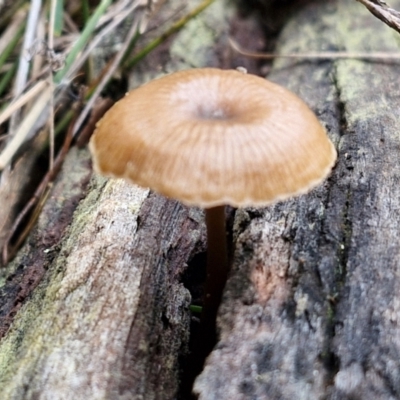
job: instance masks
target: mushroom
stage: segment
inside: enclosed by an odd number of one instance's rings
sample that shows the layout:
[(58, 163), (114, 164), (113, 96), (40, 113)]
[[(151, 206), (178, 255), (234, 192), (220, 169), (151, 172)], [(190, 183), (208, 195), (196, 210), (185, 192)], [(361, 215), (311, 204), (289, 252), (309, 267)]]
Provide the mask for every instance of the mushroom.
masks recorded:
[(211, 329), (215, 324), (216, 314), (229, 269), (226, 238), (224, 205), (230, 205), (234, 207), (264, 206), (308, 191), (320, 183), (329, 173), (336, 159), (336, 152), (324, 129), (308, 106), (294, 94), (280, 86), (262, 78), (235, 70), (206, 68), (180, 71), (152, 81), (129, 93), (109, 110), (98, 124), (90, 143), (95, 170), (107, 176), (122, 178), (142, 186), (150, 188), (168, 197), (177, 199), (188, 205), (205, 208), (208, 240), (206, 293), (202, 317), (202, 322)]

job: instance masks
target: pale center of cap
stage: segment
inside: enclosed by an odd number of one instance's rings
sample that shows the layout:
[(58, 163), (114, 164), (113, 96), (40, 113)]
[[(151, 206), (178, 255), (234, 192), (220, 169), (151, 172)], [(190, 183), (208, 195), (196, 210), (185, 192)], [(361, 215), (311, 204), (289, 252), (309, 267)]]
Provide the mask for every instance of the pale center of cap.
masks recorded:
[(231, 113), (230, 113), (224, 108), (220, 106), (211, 105), (204, 104), (206, 105), (199, 105), (195, 112), (196, 113), (196, 117), (203, 120), (228, 120), (232, 118)]

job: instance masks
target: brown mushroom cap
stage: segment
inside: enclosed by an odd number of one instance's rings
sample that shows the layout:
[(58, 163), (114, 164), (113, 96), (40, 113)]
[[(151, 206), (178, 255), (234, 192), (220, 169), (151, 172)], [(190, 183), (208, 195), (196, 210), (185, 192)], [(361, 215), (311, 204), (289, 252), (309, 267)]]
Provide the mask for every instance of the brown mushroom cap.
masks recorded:
[(148, 83), (130, 92), (110, 109), (98, 124), (90, 143), (95, 169), (104, 175), (123, 178), (145, 187), (149, 187), (165, 196), (175, 198), (187, 204), (208, 207), (227, 204), (234, 206), (246, 206), (265, 205), (288, 197), (306, 192), (321, 182), (329, 173), (336, 159), (336, 151), (316, 117), (304, 102), (291, 92), (262, 78), (237, 71), (206, 68), (188, 70), (174, 73)]

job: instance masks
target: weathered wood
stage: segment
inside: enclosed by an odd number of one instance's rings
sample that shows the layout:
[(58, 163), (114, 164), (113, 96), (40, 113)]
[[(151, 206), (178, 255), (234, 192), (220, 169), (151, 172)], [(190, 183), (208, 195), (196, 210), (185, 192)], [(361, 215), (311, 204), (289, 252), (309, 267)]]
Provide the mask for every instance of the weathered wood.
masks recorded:
[[(354, 61), (319, 62), (277, 61), (270, 78), (296, 91), (315, 109), (339, 149), (339, 161), (330, 180), (307, 196), (263, 209), (238, 210), (235, 225), (236, 257), (219, 318), (221, 339), (195, 385), (201, 399), (391, 399), (400, 398), (398, 304), (399, 217), (398, 156), (399, 145), (397, 116), (399, 107), (397, 67), (389, 64)], [(73, 149), (34, 233), (9, 269), (15, 273), (2, 282), (2, 315), (11, 327), (0, 343), (0, 385), (3, 399), (77, 399), (173, 399), (178, 385), (177, 357), (188, 341), (188, 296), (178, 277), (191, 255), (205, 248), (201, 213), (123, 183), (94, 178), (68, 229), (72, 213), (86, 189), (89, 173), (87, 152)], [(293, 17), (281, 36), (279, 48), (282, 52), (317, 50), (399, 50), (395, 35), (355, 2), (335, 1), (315, 2)], [(202, 17), (197, 19), (171, 43), (171, 59), (163, 68), (166, 72), (189, 66), (219, 66), (218, 49), (211, 50), (216, 38), (226, 40), (228, 11), (220, 1)], [(137, 84), (142, 78), (156, 75), (157, 61), (150, 72), (148, 64), (142, 64), (131, 80)], [(399, 0), (390, 3), (400, 9)], [(198, 34), (206, 26), (207, 34)]]
[[(182, 336), (188, 333), (190, 295), (177, 280), (185, 264), (185, 260), (202, 238), (202, 230), (198, 228), (202, 216), (199, 210), (186, 208), (178, 203), (149, 193), (147, 189), (136, 188), (122, 181), (108, 181), (99, 178), (93, 181), (88, 196), (81, 202), (73, 224), (58, 249), (47, 249), (47, 259), (54, 250), (54, 259), (45, 263), (49, 270), (39, 290), (34, 291), (32, 299), (18, 316), (12, 329), (2, 343), (0, 362), (2, 394), (6, 399), (42, 398), (172, 398), (177, 388), (177, 355), (180, 347), (188, 342)], [(50, 221), (44, 219), (50, 214), (45, 209), (36, 234), (49, 234)], [(46, 207), (54, 207), (60, 197), (69, 195), (58, 186)], [(64, 169), (69, 173), (73, 172), (78, 163), (73, 150)], [(22, 264), (26, 264), (26, 258), (16, 260)]]
[[(191, 255), (205, 251), (205, 233), (202, 210), (187, 207), (124, 182), (93, 177), (88, 185), (91, 174), (89, 153), (75, 148), (70, 152), (34, 230), (14, 261), (1, 273), (0, 298), (0, 319), (2, 340), (0, 344), (0, 399), (157, 399), (168, 400), (176, 397), (179, 381), (179, 357), (187, 351), (190, 315), (189, 311), (190, 295), (181, 282), (181, 276)], [(175, 63), (185, 67), (206, 65), (207, 59), (216, 58), (217, 49), (213, 49), (215, 33), (227, 30), (227, 18), (221, 3), (216, 4), (191, 23), (173, 40), (174, 46), (167, 71), (173, 71)], [(158, 64), (151, 64), (151, 57), (134, 72), (136, 85), (159, 73)], [(185, 62), (184, 45), (197, 44), (197, 53), (188, 53)], [(170, 0), (172, 9), (165, 11), (172, 14), (181, 2)], [(191, 34), (196, 28), (200, 36), (192, 39)], [(198, 2), (190, 2), (191, 8)]]
[[(195, 389), (201, 399), (308, 399), (400, 399), (400, 310), (398, 298), (399, 288), (400, 247), (399, 120), (398, 65), (352, 60), (304, 62), (300, 60), (279, 61), (275, 64), (270, 78), (292, 89), (308, 102), (324, 123), (339, 152), (339, 159), (331, 178), (309, 195), (260, 210), (238, 210), (236, 217), (236, 254), (233, 269), (219, 314), (220, 341), (208, 359), (205, 369), (196, 382)], [(278, 47), (281, 52), (328, 50), (377, 50), (398, 51), (398, 36), (355, 2), (339, 1), (314, 2), (294, 16), (281, 35)], [(392, 7), (400, 9), (400, 1), (391, 1)]]

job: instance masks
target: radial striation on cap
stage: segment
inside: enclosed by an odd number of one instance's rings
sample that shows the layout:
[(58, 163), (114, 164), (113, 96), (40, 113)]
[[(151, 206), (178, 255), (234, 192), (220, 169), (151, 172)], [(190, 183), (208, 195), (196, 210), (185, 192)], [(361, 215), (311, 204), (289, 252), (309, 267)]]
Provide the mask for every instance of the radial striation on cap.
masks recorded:
[(264, 205), (306, 192), (318, 184), (328, 175), (336, 160), (336, 152), (324, 129), (308, 106), (293, 93), (265, 79), (233, 70), (206, 68), (177, 72), (155, 80), (130, 92), (110, 109), (98, 124), (90, 143), (95, 169), (104, 175), (123, 178), (190, 205), (206, 207), (228, 204), (234, 206), (249, 206)]

